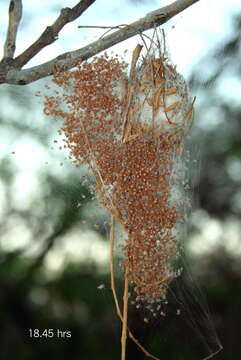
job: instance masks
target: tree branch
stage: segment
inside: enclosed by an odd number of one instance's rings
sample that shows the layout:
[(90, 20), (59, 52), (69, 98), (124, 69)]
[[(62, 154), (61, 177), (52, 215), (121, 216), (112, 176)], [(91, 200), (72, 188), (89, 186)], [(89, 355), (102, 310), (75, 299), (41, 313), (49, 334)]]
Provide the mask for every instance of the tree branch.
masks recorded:
[(9, 19), (7, 35), (6, 40), (4, 46), (4, 54), (3, 59), (9, 58), (13, 58), (16, 46), (15, 44), (16, 40), (17, 32), (19, 24), (21, 20), (22, 14), (22, 0), (12, 0), (10, 1), (9, 10)]
[(46, 28), (39, 38), (27, 49), (20, 55), (16, 59), (15, 57), (14, 66), (18, 68), (22, 68), (25, 64), (37, 54), (45, 47), (56, 41), (58, 39), (58, 35), (62, 28), (68, 23), (73, 21), (79, 17), (89, 6), (93, 4), (97, 0), (81, 0), (77, 5), (72, 8), (63, 8), (60, 13), (59, 17), (56, 20), (51, 26), (47, 26)]
[[(54, 35), (49, 35), (44, 32), (34, 44), (22, 54), (15, 59), (11, 67), (5, 72), (0, 68), (0, 83), (7, 83), (11, 84), (24, 85), (53, 74), (57, 67), (63, 68), (67, 70), (75, 65), (78, 60), (85, 60), (112, 46), (136, 35), (144, 31), (163, 24), (176, 15), (200, 0), (176, 0), (174, 3), (149, 13), (144, 17), (129, 25), (84, 47), (74, 51), (64, 53), (49, 61), (40, 65), (26, 69), (20, 70), (19, 68), (22, 64), (26, 64), (31, 57), (29, 53), (25, 54), (33, 47), (35, 48), (31, 50), (35, 55), (45, 46), (50, 43), (46, 38), (53, 36)], [(64, 22), (60, 14), (60, 16), (52, 26), (52, 28), (55, 24), (55, 29), (60, 29), (64, 26)], [(86, 0), (81, 1), (87, 3), (90, 5), (90, 1)]]

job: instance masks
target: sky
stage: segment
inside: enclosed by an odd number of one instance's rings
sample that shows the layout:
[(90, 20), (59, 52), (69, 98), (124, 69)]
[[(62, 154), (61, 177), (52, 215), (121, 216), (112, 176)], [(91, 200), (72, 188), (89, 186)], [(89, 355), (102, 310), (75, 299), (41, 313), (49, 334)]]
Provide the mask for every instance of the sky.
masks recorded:
[[(231, 35), (231, 20), (235, 13), (241, 12), (241, 4), (239, 0), (201, 0), (183, 12), (164, 25), (169, 49), (173, 63), (177, 65), (177, 69), (187, 78), (195, 64), (218, 43)], [(97, 40), (103, 33), (103, 29), (78, 29), (78, 25), (111, 26), (121, 24), (127, 24), (135, 21), (161, 6), (169, 5), (172, 1), (161, 1), (157, 0), (133, 2), (126, 0), (119, 1), (107, 0), (97, 0), (81, 17), (74, 22), (67, 25), (60, 33), (58, 41), (45, 49), (34, 59), (27, 66), (33, 66), (49, 60), (64, 52), (77, 49), (88, 44), (89, 42)], [(52, 24), (58, 15), (61, 7), (66, 6), (73, 7), (78, 0), (45, 0), (39, 1), (23, 0), (23, 16), (18, 35), (17, 42), (16, 55), (20, 53), (36, 39), (48, 25)], [(43, 149), (36, 150), (34, 142), (30, 139), (22, 138), (14, 144), (14, 149), (11, 149), (11, 144), (1, 142), (0, 153), (6, 149), (16, 151), (16, 161), (20, 167), (19, 179), (16, 183), (16, 192), (21, 194), (22, 183), (33, 191), (37, 191), (37, 185), (36, 180), (29, 170), (43, 165), (46, 155)], [(5, 38), (8, 18), (8, 0), (0, 1), (0, 58), (2, 54), (2, 50)], [(196, 243), (202, 243), (203, 236), (213, 239), (211, 244), (216, 244), (223, 230), (216, 222), (210, 222), (204, 233), (195, 239)], [(74, 254), (83, 253), (79, 246), (79, 233), (70, 236), (69, 242), (62, 242), (62, 250), (60, 241), (60, 253), (64, 248), (65, 254), (70, 253)], [(126, 57), (128, 61), (139, 38), (135, 37), (115, 46), (109, 50), (122, 55), (128, 49)], [(47, 260), (53, 267), (58, 266), (61, 258), (57, 250), (54, 254), (50, 254)], [(105, 245), (96, 242), (94, 247), (99, 246), (104, 257), (108, 257), (108, 249), (103, 250)], [(28, 85), (35, 93), (36, 87), (42, 86), (42, 82), (38, 81), (33, 85)], [(35, 116), (40, 116), (40, 105), (35, 105), (39, 107)], [(14, 247), (14, 243), (8, 240), (8, 246)], [(16, 110), (10, 107), (8, 111), (10, 114)], [(35, 155), (34, 160), (32, 156), (33, 148)], [(85, 250), (90, 254), (92, 249)], [(24, 205), (20, 197), (19, 202)], [(84, 234), (87, 238), (91, 234)], [(17, 231), (26, 231), (21, 228)], [(203, 252), (207, 251), (204, 245)], [(37, 100), (33, 97), (33, 102)], [(26, 194), (22, 194), (25, 199)]]

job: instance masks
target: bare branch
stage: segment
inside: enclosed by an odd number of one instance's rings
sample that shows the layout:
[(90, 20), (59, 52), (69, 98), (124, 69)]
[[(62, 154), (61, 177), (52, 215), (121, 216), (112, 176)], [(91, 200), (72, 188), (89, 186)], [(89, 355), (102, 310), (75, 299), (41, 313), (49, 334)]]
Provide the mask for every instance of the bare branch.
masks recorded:
[[(75, 65), (78, 60), (85, 60), (112, 46), (136, 35), (144, 31), (163, 24), (176, 15), (200, 0), (176, 0), (174, 3), (149, 13), (144, 17), (129, 25), (127, 25), (123, 28), (80, 49), (62, 54), (47, 62), (37, 66), (22, 70), (16, 69), (22, 64), (26, 64), (28, 60), (24, 61), (24, 53), (14, 60), (13, 66), (7, 72), (0, 69), (0, 83), (7, 83), (11, 84), (24, 85), (53, 74), (57, 67), (63, 68), (67, 70)], [(42, 41), (48, 42), (44, 37), (47, 35), (42, 34)], [(44, 44), (41, 49), (45, 46)]]
[(6, 40), (4, 46), (4, 57), (2, 58), (13, 58), (16, 46), (15, 44), (16, 40), (17, 32), (19, 24), (21, 20), (22, 14), (22, 0), (12, 0), (10, 1), (9, 10), (9, 19), (7, 35)]
[(63, 8), (60, 13), (59, 17), (56, 20), (52, 25), (47, 27), (38, 39), (27, 49), (20, 55), (16, 58), (14, 62), (14, 66), (18, 68), (22, 68), (25, 64), (37, 54), (45, 47), (49, 45), (58, 39), (58, 35), (62, 28), (68, 23), (73, 21), (79, 17), (89, 6), (93, 4), (97, 0), (81, 0), (77, 5), (72, 8)]

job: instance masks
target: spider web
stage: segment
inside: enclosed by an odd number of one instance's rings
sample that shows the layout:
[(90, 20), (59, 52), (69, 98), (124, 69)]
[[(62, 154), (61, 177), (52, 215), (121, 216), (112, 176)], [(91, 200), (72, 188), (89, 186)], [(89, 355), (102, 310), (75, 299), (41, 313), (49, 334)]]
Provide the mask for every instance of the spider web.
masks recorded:
[[(187, 151), (185, 161), (178, 165), (183, 166), (182, 173), (183, 178), (182, 183), (184, 187), (185, 195), (190, 200), (187, 202), (183, 202), (183, 211), (185, 214), (185, 222), (179, 225), (178, 233), (180, 257), (175, 265), (176, 275), (168, 286), (166, 298), (157, 304), (148, 305), (135, 302), (133, 293), (129, 292), (129, 306), (128, 319), (129, 329), (147, 351), (158, 358), (173, 359), (196, 359), (205, 360), (213, 357), (223, 349), (217, 334), (204, 292), (198, 284), (198, 280), (193, 273), (187, 257), (185, 253), (185, 244), (188, 240), (189, 234), (188, 219), (194, 205), (192, 200), (197, 195), (193, 193), (193, 185), (189, 174), (199, 172), (199, 160)], [(114, 250), (115, 258), (115, 274), (117, 281), (116, 290), (120, 307), (123, 302), (124, 281), (123, 280), (124, 275), (120, 266), (123, 256), (122, 251), (123, 245), (127, 238), (127, 234), (123, 230), (119, 223), (115, 228), (115, 246)], [(137, 351), (139, 360), (148, 358), (137, 347), (133, 351), (133, 346), (129, 340), (127, 347), (127, 352), (126, 356), (127, 360), (132, 358)], [(190, 136), (188, 140), (190, 148)]]

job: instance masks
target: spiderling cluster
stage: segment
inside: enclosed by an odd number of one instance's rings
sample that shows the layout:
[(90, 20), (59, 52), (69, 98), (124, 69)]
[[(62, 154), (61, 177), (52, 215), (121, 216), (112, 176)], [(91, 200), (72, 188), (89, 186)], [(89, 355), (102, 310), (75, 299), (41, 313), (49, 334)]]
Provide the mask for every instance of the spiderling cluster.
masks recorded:
[(133, 302), (137, 307), (142, 303), (156, 315), (160, 309), (160, 303), (165, 300), (168, 285), (178, 273), (175, 269), (175, 262), (179, 255), (178, 246), (177, 229), (184, 216), (181, 204), (183, 199), (182, 176), (177, 165), (181, 163), (183, 152), (183, 143), (192, 116), (192, 105), (184, 79), (170, 63), (165, 54), (156, 55), (148, 53), (141, 62), (133, 61), (129, 75), (126, 69), (128, 65), (117, 57), (109, 58), (106, 54), (95, 58), (88, 62), (80, 62), (73, 71), (56, 72), (53, 82), (60, 87), (60, 91), (55, 91), (54, 95), (45, 97), (44, 113), (64, 120), (60, 131), (65, 135), (66, 146), (70, 149), (71, 158), (77, 167), (87, 163), (95, 178), (95, 190), (98, 194), (100, 205), (109, 211), (118, 220), (127, 236), (123, 246), (123, 258), (121, 266), (126, 273), (130, 286), (129, 290), (134, 296)]

